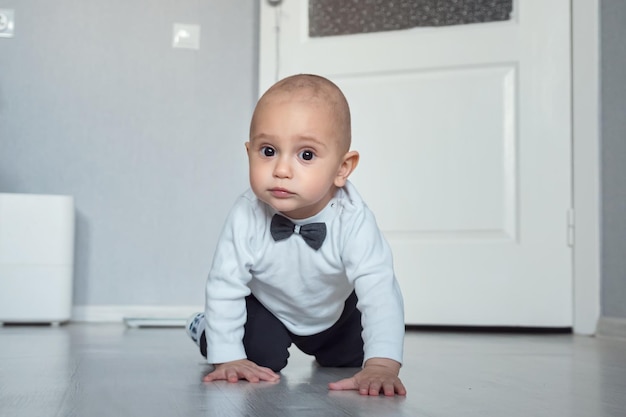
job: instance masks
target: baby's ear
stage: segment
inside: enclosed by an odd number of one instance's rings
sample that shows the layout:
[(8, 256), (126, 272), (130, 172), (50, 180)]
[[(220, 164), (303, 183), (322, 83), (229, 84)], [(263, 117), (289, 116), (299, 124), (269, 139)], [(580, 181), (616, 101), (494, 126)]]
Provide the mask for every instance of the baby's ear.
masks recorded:
[(334, 182), (335, 186), (340, 187), (344, 186), (348, 178), (357, 166), (359, 161), (359, 153), (356, 151), (350, 151), (344, 155), (343, 159)]

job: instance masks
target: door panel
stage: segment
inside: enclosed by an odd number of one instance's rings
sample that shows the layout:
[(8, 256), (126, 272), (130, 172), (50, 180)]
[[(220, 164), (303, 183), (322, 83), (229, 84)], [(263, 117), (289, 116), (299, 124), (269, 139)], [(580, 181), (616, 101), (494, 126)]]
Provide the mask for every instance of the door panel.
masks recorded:
[[(470, 236), (515, 238), (516, 175), (515, 160), (515, 131), (507, 122), (514, 110), (513, 94), (514, 72), (511, 68), (468, 69), (459, 71), (359, 77), (346, 78), (335, 77), (350, 98), (354, 125), (353, 133), (365, 166), (373, 168), (355, 170), (353, 181), (368, 184), (363, 191), (367, 200), (379, 217), (380, 226), (387, 231), (411, 230), (423, 235), (437, 234), (443, 237)], [(381, 112), (381, 103), (385, 103), (384, 112), (389, 114), (386, 121), (394, 126), (391, 131), (388, 124), (368, 123), (368, 116)], [(387, 186), (392, 179), (410, 179), (409, 187), (401, 192), (395, 187)], [(392, 163), (385, 167), (385, 176), (374, 168), (388, 161)], [(475, 107), (463, 108), (466, 102), (475, 102)], [(452, 122), (448, 119), (451, 113), (459, 116)], [(402, 96), (406, 99), (398, 101), (389, 98)]]

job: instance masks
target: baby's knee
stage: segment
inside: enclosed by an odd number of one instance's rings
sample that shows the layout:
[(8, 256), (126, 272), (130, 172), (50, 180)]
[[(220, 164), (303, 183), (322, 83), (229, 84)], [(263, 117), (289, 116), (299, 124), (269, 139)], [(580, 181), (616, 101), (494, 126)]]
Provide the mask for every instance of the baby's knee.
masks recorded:
[(287, 366), (287, 358), (274, 355), (252, 355), (248, 354), (248, 359), (260, 366), (268, 368), (275, 372), (278, 372)]

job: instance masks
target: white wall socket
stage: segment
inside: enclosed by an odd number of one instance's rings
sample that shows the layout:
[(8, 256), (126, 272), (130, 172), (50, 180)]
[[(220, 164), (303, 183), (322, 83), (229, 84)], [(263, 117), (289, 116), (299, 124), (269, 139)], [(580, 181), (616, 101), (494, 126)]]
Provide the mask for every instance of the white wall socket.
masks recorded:
[(199, 49), (200, 35), (200, 25), (194, 24), (188, 24), (174, 23), (173, 28), (173, 34), (172, 47), (174, 48)]
[(0, 9), (0, 37), (5, 37), (9, 38), (14, 36), (14, 14), (15, 16), (14, 10), (10, 9)]

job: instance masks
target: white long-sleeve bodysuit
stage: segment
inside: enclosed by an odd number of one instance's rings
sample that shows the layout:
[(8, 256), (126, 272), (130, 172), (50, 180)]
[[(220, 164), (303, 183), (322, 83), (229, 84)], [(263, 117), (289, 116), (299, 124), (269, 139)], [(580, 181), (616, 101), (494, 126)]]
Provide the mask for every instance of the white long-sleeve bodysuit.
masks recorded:
[(357, 306), (362, 315), (364, 350), (364, 360), (374, 357), (389, 358), (402, 363), (404, 328), (402, 296), (394, 274), (391, 251), (376, 223), (375, 218), (352, 184), (348, 182), (319, 214), (307, 219), (289, 219), (298, 225), (324, 221), (327, 228), (327, 236), (321, 248), (317, 251), (308, 246), (302, 237), (296, 234), (285, 240), (275, 242), (270, 233), (270, 222), (276, 211), (258, 199), (250, 189), (238, 198), (228, 217), (217, 246), (206, 287), (206, 319), (207, 359), (209, 363), (222, 363), (247, 357), (242, 342), (246, 320), (246, 308), (245, 297), (251, 293), (293, 333), (300, 336), (312, 335), (330, 328), (342, 314), (345, 301), (354, 289), (358, 298)]

